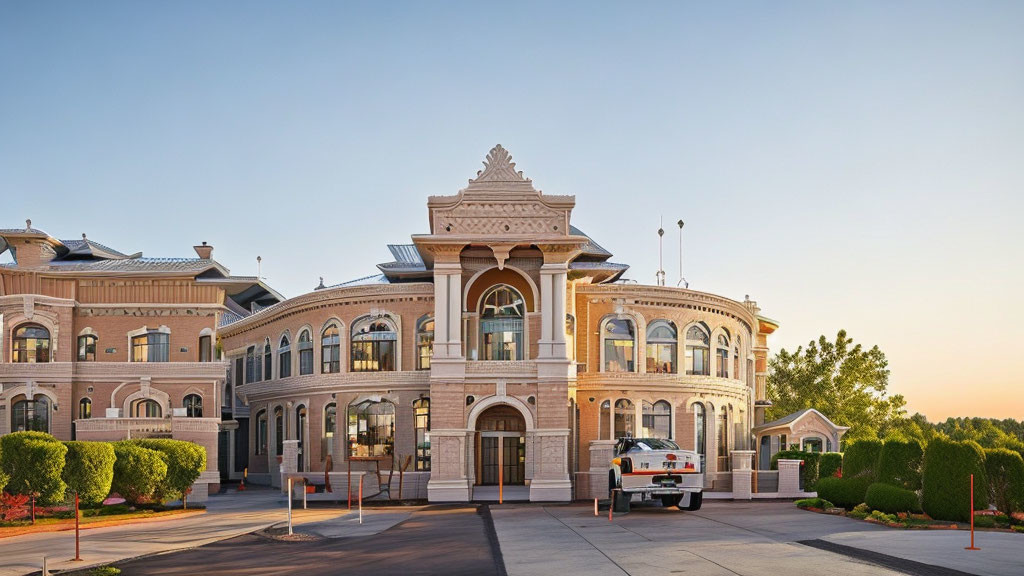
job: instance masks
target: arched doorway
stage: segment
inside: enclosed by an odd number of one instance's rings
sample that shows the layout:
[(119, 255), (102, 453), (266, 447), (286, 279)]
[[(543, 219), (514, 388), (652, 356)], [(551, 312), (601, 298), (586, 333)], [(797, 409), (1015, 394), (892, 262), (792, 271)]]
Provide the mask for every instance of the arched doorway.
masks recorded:
[(525, 485), (525, 441), (526, 423), (520, 411), (510, 405), (495, 405), (485, 410), (477, 419), (477, 429), (475, 485), (499, 485), (499, 472), (503, 477), (503, 485)]

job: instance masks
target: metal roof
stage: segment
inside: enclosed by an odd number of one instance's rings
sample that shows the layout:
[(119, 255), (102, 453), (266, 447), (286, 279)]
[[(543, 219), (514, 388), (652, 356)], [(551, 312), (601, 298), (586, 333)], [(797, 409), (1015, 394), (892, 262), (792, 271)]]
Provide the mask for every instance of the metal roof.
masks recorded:
[(570, 235), (581, 236), (586, 237), (588, 241), (582, 250), (582, 255), (598, 257), (610, 257), (613, 255), (597, 243), (587, 234), (574, 226), (570, 225)]
[(414, 244), (388, 244), (388, 248), (395, 258), (395, 262), (390, 264), (423, 265), (424, 262), (417, 248)]
[(345, 282), (328, 286), (324, 288), (319, 288), (320, 290), (333, 288), (344, 287), (369, 285), (380, 284), (389, 284), (390, 282), (384, 274), (376, 274), (374, 275), (366, 276)]

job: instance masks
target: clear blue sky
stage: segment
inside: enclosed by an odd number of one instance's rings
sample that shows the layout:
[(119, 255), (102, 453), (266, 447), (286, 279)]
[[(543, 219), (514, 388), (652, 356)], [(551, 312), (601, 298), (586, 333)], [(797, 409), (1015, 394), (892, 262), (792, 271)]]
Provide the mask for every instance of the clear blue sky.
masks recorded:
[(488, 149), (500, 141), (539, 189), (577, 196), (574, 222), (632, 267), (632, 278), (654, 282), (658, 213), (666, 218), (669, 278), (677, 277), (674, 221), (686, 220), (686, 273), (692, 288), (759, 301), (765, 314), (783, 323), (771, 345), (790, 348), (845, 327), (857, 341), (881, 346), (891, 359), (893, 389), (934, 420), (955, 414), (1024, 418), (1024, 308), (1021, 304), (1024, 190), (1024, 2), (583, 3), (556, 7), (546, 3), (7, 2), (0, 2), (0, 227), (21, 226), (25, 218), (61, 239), (88, 236), (119, 249), (154, 256), (187, 256), (202, 239), (216, 246), (215, 257), (239, 274), (254, 274), (257, 254), (270, 283), (291, 297), (314, 287), (320, 274), (331, 284), (370, 273), (390, 256), (385, 247), (427, 230), (426, 196), (453, 193), (474, 175)]

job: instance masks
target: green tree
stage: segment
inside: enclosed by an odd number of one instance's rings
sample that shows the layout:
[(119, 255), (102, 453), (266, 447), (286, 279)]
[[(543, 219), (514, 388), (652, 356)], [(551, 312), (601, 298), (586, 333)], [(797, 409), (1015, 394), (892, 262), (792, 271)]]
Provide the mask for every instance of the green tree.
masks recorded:
[(902, 395), (887, 395), (889, 372), (886, 356), (877, 346), (865, 349), (848, 337), (845, 330), (839, 330), (834, 343), (823, 336), (792, 353), (782, 348), (770, 361), (767, 385), (768, 396), (773, 404), (768, 413), (769, 419), (775, 419), (806, 408), (816, 408), (838, 425), (851, 427), (843, 441), (878, 438), (896, 423), (905, 420), (905, 401)]

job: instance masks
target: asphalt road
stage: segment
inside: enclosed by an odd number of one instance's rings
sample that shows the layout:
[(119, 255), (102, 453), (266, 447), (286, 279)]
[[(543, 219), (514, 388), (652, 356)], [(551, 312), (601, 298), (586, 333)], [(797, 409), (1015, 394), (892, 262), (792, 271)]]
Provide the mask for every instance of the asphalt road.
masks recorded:
[(126, 576), (158, 575), (163, 576), (202, 574), (206, 576), (247, 574), (257, 575), (301, 574), (308, 576), (347, 574), (401, 575), (408, 576), (435, 574), (476, 576), (504, 576), (504, 568), (495, 542), (486, 507), (454, 505), (450, 506), (430, 506), (413, 512), (407, 520), (377, 535), (301, 542), (284, 542), (253, 534), (238, 537), (193, 549), (116, 563)]

